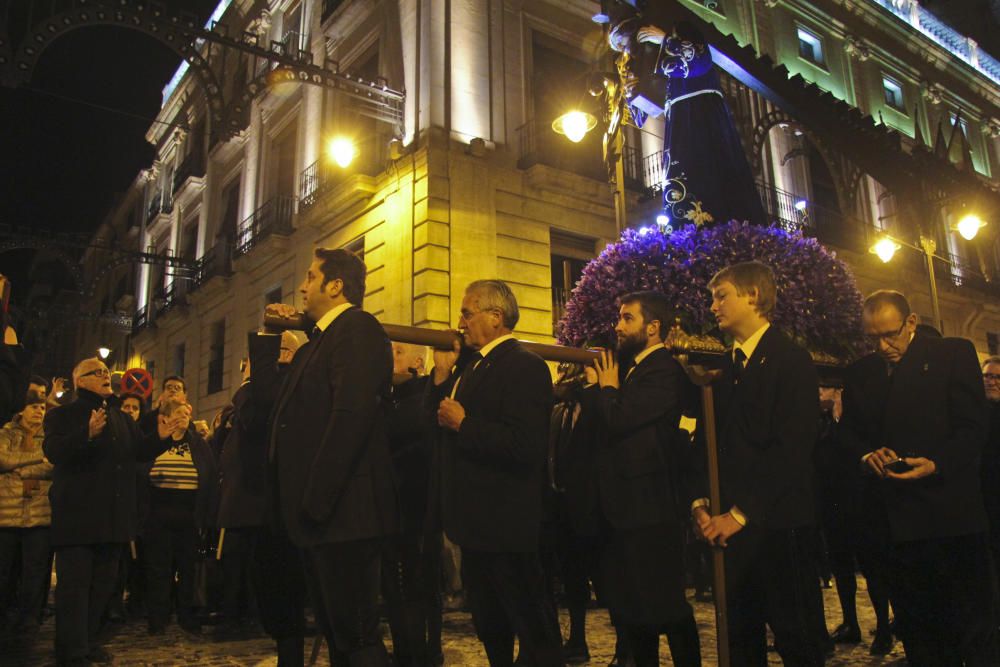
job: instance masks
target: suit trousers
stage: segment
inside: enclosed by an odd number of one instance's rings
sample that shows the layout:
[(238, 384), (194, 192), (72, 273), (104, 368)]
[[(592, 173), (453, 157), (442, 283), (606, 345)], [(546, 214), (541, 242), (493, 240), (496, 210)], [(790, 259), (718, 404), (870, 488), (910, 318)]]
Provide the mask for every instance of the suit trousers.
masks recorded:
[[(9, 589), (17, 591), (18, 612), (16, 621), (18, 625), (30, 625), (37, 626), (44, 601), (43, 596), (47, 589), (45, 580), (50, 574), (49, 526), (26, 528), (0, 528), (0, 594)], [(20, 555), (20, 577), (16, 588), (8, 581), (8, 577), (16, 576), (14, 565)], [(0, 616), (7, 611), (0, 604)]]
[(237, 624), (242, 620), (250, 620), (253, 615), (254, 602), (250, 584), (250, 569), (253, 556), (253, 533), (255, 528), (234, 527), (226, 529), (222, 555), (222, 610), (226, 624)]
[(562, 666), (560, 630), (555, 610), (547, 603), (544, 591), (544, 578), (538, 555), (534, 553), (495, 553), (462, 548), (462, 577), (466, 587), (467, 600), (478, 637), (483, 644), (491, 667), (510, 667), (513, 663), (514, 636), (518, 638), (521, 653), (533, 667)]
[(330, 659), (332, 667), (388, 667), (389, 661), (380, 633), (378, 608), (382, 543), (379, 538), (338, 543), (313, 545), (302, 548), (302, 556), (308, 585), (316, 608), (317, 622), (327, 640), (330, 650)]
[[(285, 663), (282, 659), (282, 647), (288, 646), (293, 656), (301, 653), (304, 639), (305, 582), (303, 569), (299, 564), (299, 552), (286, 535), (266, 527), (255, 527), (242, 530), (252, 531), (252, 544), (251, 577), (263, 628), (279, 645), (279, 666), (284, 667)], [(297, 665), (303, 664), (300, 658)]]
[(993, 604), (994, 577), (986, 534), (898, 543), (892, 546), (889, 557), (888, 580), (891, 597), (896, 616), (896, 632), (904, 644), (907, 660), (912, 667), (986, 666), (1000, 664), (1000, 655), (998, 651), (996, 614)]
[[(172, 593), (174, 586), (175, 572), (177, 576), (177, 618), (179, 623), (190, 627), (196, 623), (195, 612), (195, 562), (197, 557), (198, 535), (195, 525), (193, 509), (194, 491), (175, 492), (175, 497), (164, 500), (154, 500), (151, 505), (146, 527), (144, 546), (145, 565), (147, 578), (147, 599), (150, 628), (164, 628), (170, 619)], [(182, 494), (191, 494), (188, 499)]]
[(442, 543), (440, 532), (426, 535), (402, 535), (394, 537), (387, 545), (383, 557), (381, 582), (393, 644), (393, 658), (400, 667), (419, 667), (430, 664), (431, 659), (441, 654), (442, 601), (441, 596), (441, 565)]
[(115, 584), (122, 545), (117, 543), (58, 546), (56, 552), (57, 585), (55, 594), (56, 604), (56, 634), (55, 639), (56, 657), (59, 662), (81, 662), (90, 651), (97, 646), (97, 638), (102, 614), (112, 594)]
[(775, 645), (784, 663), (792, 667), (812, 667), (824, 664), (824, 648), (817, 637), (813, 605), (819, 586), (812, 545), (815, 530), (811, 527), (789, 530), (766, 530), (751, 524), (729, 539), (725, 554), (725, 560), (731, 660), (733, 667), (765, 667), (767, 663), (766, 626), (770, 626), (775, 638)]

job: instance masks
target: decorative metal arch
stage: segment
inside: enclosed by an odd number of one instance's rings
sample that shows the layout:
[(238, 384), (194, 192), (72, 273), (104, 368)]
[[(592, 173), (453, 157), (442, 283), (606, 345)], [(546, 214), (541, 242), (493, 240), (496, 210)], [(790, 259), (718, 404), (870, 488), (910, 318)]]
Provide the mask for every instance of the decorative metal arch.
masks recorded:
[(199, 52), (203, 31), (193, 16), (167, 13), (162, 4), (137, 0), (119, 0), (113, 3), (102, 0), (72, 0), (69, 9), (53, 13), (38, 22), (27, 31), (13, 58), (7, 62), (3, 61), (5, 46), (9, 53), (10, 45), (0, 44), (0, 65), (6, 70), (5, 77), (11, 85), (16, 85), (28, 81), (42, 52), (59, 37), (72, 30), (97, 25), (109, 25), (135, 30), (154, 38), (169, 48), (186, 61), (204, 89), (213, 123), (217, 126), (221, 123), (224, 106), (222, 88), (207, 61)]
[(819, 137), (800, 121), (782, 110), (772, 110), (760, 119), (754, 128), (752, 140), (752, 166), (755, 173), (763, 175), (763, 166), (762, 149), (770, 131), (773, 127), (781, 123), (785, 123), (799, 127), (810, 142), (816, 149), (825, 163), (833, 179), (839, 204), (843, 214), (851, 210), (845, 199), (847, 185), (843, 174), (840, 168), (841, 162), (835, 158), (832, 152)]
[(86, 287), (80, 290), (85, 299), (92, 298), (102, 280), (116, 269), (124, 265), (137, 263), (151, 265), (161, 265), (189, 270), (193, 272), (198, 269), (198, 261), (186, 259), (175, 256), (144, 252), (114, 251), (113, 257), (105, 262)]
[(68, 254), (54, 245), (51, 241), (43, 239), (36, 239), (20, 238), (0, 241), (0, 254), (10, 251), (25, 249), (43, 250), (65, 265), (71, 275), (78, 290), (82, 291), (84, 280), (82, 270), (78, 262)]

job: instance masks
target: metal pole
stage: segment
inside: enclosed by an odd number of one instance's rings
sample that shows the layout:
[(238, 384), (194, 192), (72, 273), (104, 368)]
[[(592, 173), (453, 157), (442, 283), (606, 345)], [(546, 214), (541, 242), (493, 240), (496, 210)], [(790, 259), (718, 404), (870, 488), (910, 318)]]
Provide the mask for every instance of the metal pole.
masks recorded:
[(934, 323), (941, 333), (944, 334), (943, 325), (940, 310), (934, 265), (934, 254), (936, 251), (936, 242), (932, 238), (925, 236), (920, 236), (920, 244), (925, 256), (927, 267), (930, 293)]
[(614, 196), (616, 227), (619, 235), (623, 232), (627, 225), (626, 214), (626, 203), (624, 179), (624, 169), (623, 165), (624, 159), (624, 134), (620, 126), (614, 138), (615, 169)]
[[(713, 545), (712, 550), (713, 576), (713, 589), (716, 615), (718, 663), (719, 667), (729, 667), (730, 663), (728, 635), (727, 594), (725, 580), (724, 549)], [(709, 499), (713, 512), (721, 512), (721, 494), (716, 430), (715, 425), (713, 386), (709, 383), (701, 386), (709, 479)]]

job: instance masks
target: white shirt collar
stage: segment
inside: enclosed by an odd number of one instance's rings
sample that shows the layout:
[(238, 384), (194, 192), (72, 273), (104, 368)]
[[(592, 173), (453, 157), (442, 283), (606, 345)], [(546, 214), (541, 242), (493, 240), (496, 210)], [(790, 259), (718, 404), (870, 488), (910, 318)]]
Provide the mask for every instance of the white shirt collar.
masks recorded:
[(665, 349), (665, 345), (662, 343), (649, 347), (648, 347), (636, 355), (634, 361), (636, 367), (640, 363), (647, 357), (654, 352), (659, 349)]
[(740, 349), (745, 353), (747, 362), (751, 358), (762, 337), (770, 326), (770, 323), (766, 323), (756, 331), (741, 344), (734, 341), (733, 350)]
[(325, 331), (339, 316), (353, 305), (349, 302), (344, 303), (334, 307), (328, 311), (317, 321), (316, 326), (320, 331)]
[(502, 343), (508, 340), (515, 339), (515, 335), (511, 333), (499, 337), (488, 343), (479, 349), (479, 353), (484, 359), (495, 348)]

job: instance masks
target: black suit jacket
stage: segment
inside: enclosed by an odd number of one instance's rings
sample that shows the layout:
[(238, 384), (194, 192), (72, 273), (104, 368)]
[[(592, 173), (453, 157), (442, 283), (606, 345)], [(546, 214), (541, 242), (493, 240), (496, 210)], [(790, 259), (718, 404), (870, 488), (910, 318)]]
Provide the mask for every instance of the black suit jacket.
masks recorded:
[(268, 436), (268, 420), (286, 369), (278, 365), (281, 335), (248, 335), (248, 345), (251, 373), (250, 381), (242, 385), (234, 395), (229, 429), (221, 447), (220, 464), (221, 485), (218, 523), (219, 527), (232, 528), (266, 525), (269, 519)]
[(658, 349), (643, 359), (621, 383), (621, 388), (606, 387), (600, 390), (597, 406), (602, 434), (597, 453), (597, 466), (602, 514), (617, 531), (663, 523), (677, 524), (688, 513), (678, 511), (679, 485), (689, 471), (687, 455), (690, 449), (681, 438), (678, 426), (687, 382), (683, 370), (667, 349)]
[(713, 385), (718, 441), (722, 508), (712, 508), (715, 513), (725, 512), (735, 505), (747, 516), (749, 522), (766, 530), (786, 530), (814, 524), (816, 520), (813, 490), (813, 452), (818, 436), (819, 405), (818, 394), (818, 376), (810, 355), (772, 325), (764, 334), (745, 367), (739, 384), (733, 384), (734, 370), (731, 353), (724, 354), (723, 374)]
[(394, 533), (397, 523), (397, 506), (389, 450), (384, 429), (384, 411), (391, 381), (392, 361), (390, 343), (375, 317), (354, 306), (343, 312), (329, 327), (298, 350), (279, 393), (272, 418), (270, 457), (276, 469), (280, 517), (292, 541), (299, 547), (380, 537)]
[(52, 511), (51, 543), (55, 546), (106, 543), (123, 543), (135, 538), (137, 523), (137, 461), (151, 461), (170, 446), (170, 439), (160, 440), (156, 432), (144, 435), (136, 422), (113, 406), (106, 407), (107, 421), (104, 430), (92, 442), (87, 435), (91, 411), (99, 408), (105, 403), (97, 394), (79, 389), (75, 402), (52, 409), (45, 417), (43, 449), (46, 457), (53, 465), (53, 481), (49, 494)]
[(890, 377), (884, 361), (874, 353), (851, 365), (846, 377), (842, 426), (852, 440), (857, 458), (884, 445), (902, 457), (919, 456), (935, 461), (936, 473), (920, 480), (900, 481), (885, 479), (877, 482), (888, 517), (892, 541), (896, 542), (967, 535), (986, 531), (987, 525), (980, 485), (980, 463), (988, 426), (987, 408), (981, 373), (974, 347), (968, 340), (953, 338), (937, 339), (917, 334)]
[[(497, 346), (482, 360), (472, 376), (461, 381), (456, 398), (465, 409), (466, 417), (457, 433), (436, 427), (432, 488), (443, 529), (452, 541), (462, 547), (491, 552), (532, 552), (538, 549), (541, 515), (541, 494), (547, 448), (547, 436), (552, 398), (551, 373), (542, 358), (524, 349), (516, 340), (508, 340)], [(458, 376), (457, 371), (450, 380), (437, 386), (429, 381), (425, 408), (430, 419), (434, 418), (440, 400), (449, 395)]]

